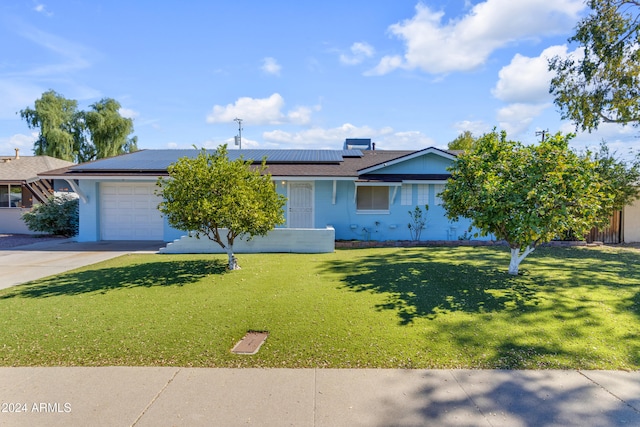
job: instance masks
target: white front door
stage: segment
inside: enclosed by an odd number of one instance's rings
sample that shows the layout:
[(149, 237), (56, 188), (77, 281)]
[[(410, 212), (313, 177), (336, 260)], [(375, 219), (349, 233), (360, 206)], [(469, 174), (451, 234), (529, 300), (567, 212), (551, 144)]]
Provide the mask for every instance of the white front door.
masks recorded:
[(288, 228), (314, 228), (314, 223), (313, 218), (314, 214), (313, 197), (314, 187), (312, 182), (290, 182), (288, 189)]

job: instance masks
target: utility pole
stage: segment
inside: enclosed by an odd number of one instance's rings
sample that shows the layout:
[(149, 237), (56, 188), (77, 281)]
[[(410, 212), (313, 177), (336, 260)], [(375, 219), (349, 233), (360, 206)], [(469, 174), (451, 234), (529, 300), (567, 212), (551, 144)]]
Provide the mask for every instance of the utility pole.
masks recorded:
[(541, 136), (541, 142), (544, 142), (545, 138), (548, 134), (548, 130), (544, 130), (540, 131), (536, 131), (535, 134), (537, 136)]
[(242, 150), (242, 123), (243, 119), (237, 118), (235, 118), (234, 121), (238, 122), (238, 136), (235, 137), (235, 145), (238, 145), (240, 150), (241, 148)]

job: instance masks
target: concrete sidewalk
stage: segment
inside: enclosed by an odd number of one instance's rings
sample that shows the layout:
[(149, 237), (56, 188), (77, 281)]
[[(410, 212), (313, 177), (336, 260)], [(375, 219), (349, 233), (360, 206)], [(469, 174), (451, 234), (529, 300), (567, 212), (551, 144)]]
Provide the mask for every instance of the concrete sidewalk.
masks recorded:
[(79, 243), (66, 238), (61, 240), (49, 241), (4, 249), (0, 249), (0, 267), (2, 271), (2, 277), (0, 281), (0, 289), (35, 280), (92, 264), (133, 252), (156, 252), (166, 244), (160, 241), (108, 241)]
[(640, 426), (640, 372), (600, 371), (527, 371), (447, 370), (226, 369), (105, 367), (101, 368), (0, 368), (0, 426), (247, 426), (511, 426)]

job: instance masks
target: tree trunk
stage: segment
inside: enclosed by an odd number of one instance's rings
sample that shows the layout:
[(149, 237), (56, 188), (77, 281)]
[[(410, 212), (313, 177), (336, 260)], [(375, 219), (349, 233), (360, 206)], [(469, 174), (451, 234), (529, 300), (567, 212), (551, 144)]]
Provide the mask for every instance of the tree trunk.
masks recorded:
[(231, 270), (239, 270), (240, 268), (235, 257), (233, 252), (233, 248), (230, 246), (226, 246), (225, 249), (227, 253), (228, 257), (228, 269)]
[(515, 248), (511, 248), (511, 258), (508, 273), (512, 275), (518, 275), (519, 271), (519, 265), (526, 257), (528, 255), (535, 250), (535, 247), (530, 245), (525, 250), (521, 255), (519, 247)]

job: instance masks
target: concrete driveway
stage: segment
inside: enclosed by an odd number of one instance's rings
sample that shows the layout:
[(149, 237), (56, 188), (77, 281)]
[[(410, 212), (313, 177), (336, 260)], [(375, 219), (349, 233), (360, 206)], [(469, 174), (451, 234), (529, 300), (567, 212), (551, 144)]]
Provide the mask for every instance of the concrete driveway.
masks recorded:
[(6, 288), (23, 283), (62, 273), (74, 269), (134, 252), (155, 253), (167, 243), (160, 241), (122, 241), (88, 242), (80, 243), (67, 239), (65, 240), (53, 240), (4, 249), (0, 247), (0, 269), (3, 273), (0, 279), (0, 289)]

